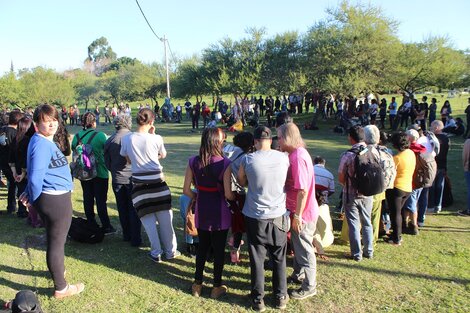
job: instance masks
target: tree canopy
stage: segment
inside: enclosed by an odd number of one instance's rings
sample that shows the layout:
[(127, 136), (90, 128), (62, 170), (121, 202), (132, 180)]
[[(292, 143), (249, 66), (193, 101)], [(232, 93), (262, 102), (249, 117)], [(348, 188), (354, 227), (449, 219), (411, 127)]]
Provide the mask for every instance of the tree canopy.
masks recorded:
[[(354, 4), (344, 1), (336, 7), (328, 9), (326, 18), (315, 23), (304, 33), (288, 31), (267, 38), (264, 28), (248, 28), (244, 37), (238, 40), (224, 38), (210, 45), (198, 55), (177, 60), (170, 73), (173, 95), (178, 98), (199, 97), (206, 95), (219, 96), (230, 93), (237, 98), (259, 93), (276, 95), (294, 93), (304, 93), (314, 90), (344, 96), (370, 92), (396, 91), (411, 94), (430, 87), (445, 88), (466, 87), (470, 86), (470, 52), (453, 49), (450, 38), (430, 36), (421, 42), (401, 42), (397, 35), (398, 22), (387, 16), (378, 6)], [(143, 101), (148, 98), (156, 101), (166, 90), (166, 79), (165, 66), (159, 63), (145, 64), (138, 60), (127, 56), (117, 57), (106, 37), (99, 37), (88, 46), (86, 59), (82, 68), (60, 73), (50, 69), (40, 67), (7, 73), (0, 78), (0, 103), (11, 107), (23, 107), (46, 102), (60, 104), (84, 103), (87, 108), (89, 102), (110, 101), (117, 104), (123, 101)]]

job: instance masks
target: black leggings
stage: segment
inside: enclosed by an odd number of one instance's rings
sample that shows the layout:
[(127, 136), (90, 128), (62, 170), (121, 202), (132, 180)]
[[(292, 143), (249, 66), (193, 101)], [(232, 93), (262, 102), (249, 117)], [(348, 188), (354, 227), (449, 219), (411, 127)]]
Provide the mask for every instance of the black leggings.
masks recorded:
[(64, 247), (71, 222), (72, 214), (71, 192), (59, 195), (53, 195), (42, 193), (34, 203), (34, 205), (41, 217), (45, 225), (47, 238), (47, 250), (46, 255), (47, 265), (53, 280), (55, 290), (63, 290), (67, 285), (64, 275), (65, 268), (64, 263)]
[(386, 192), (386, 197), (390, 214), (391, 220), (391, 226), (393, 231), (391, 239), (396, 243), (400, 242), (401, 238), (402, 230), (402, 210), (403, 206), (411, 193), (400, 190), (400, 189), (395, 188), (393, 189), (388, 189)]
[(209, 231), (198, 229), (199, 244), (196, 257), (196, 261), (195, 282), (199, 284), (203, 282), (203, 273), (208, 254), (211, 247), (213, 248), (214, 258), (214, 279), (213, 286), (217, 287), (221, 286), (222, 282), (222, 274), (224, 265), (225, 257), (225, 247), (228, 231), (228, 230), (213, 231)]

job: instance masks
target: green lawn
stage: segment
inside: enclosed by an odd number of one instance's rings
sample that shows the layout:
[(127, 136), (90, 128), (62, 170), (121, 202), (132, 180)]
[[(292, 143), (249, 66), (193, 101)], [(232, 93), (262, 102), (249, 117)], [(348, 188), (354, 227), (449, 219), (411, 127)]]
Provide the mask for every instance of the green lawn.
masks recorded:
[[(207, 284), (200, 299), (193, 298), (189, 292), (194, 270), (194, 260), (185, 255), (172, 262), (154, 263), (145, 257), (149, 249), (144, 232), (145, 244), (142, 248), (133, 248), (121, 240), (120, 234), (107, 236), (102, 244), (86, 245), (69, 241), (66, 246), (66, 258), (67, 278), (69, 282), (83, 282), (87, 285), (84, 293), (77, 297), (61, 300), (51, 299), (52, 287), (45, 261), (44, 229), (32, 229), (16, 217), (0, 215), (0, 299), (7, 300), (13, 298), (18, 289), (31, 289), (37, 291), (45, 312), (249, 312), (249, 300), (248, 296), (250, 286), (248, 256), (245, 248), (242, 253), (242, 264), (237, 266), (227, 265), (224, 272), (225, 281), (229, 288), (229, 294), (217, 302), (209, 298), (212, 268), (209, 264)], [(449, 174), (453, 184), (454, 205), (440, 214), (427, 217), (426, 226), (417, 237), (405, 235), (403, 247), (393, 247), (380, 242), (376, 246), (375, 258), (358, 263), (347, 260), (343, 255), (350, 250), (348, 246), (334, 245), (326, 249), (330, 261), (318, 261), (317, 275), (319, 292), (317, 296), (301, 302), (290, 300), (287, 312), (374, 312), (378, 311), (411, 312), (468, 312), (470, 308), (470, 273), (469, 269), (470, 251), (470, 218), (457, 216), (456, 211), (465, 207), (466, 189), (461, 165), (462, 138), (451, 138), (452, 144), (449, 160)], [(164, 138), (168, 156), (162, 162), (165, 174), (173, 194), (174, 221), (180, 249), (184, 252), (184, 240), (178, 198), (181, 194), (185, 168), (188, 157), (198, 152), (200, 134), (188, 132), (190, 125), (186, 121), (182, 124), (157, 124), (157, 130)], [(348, 148), (346, 137), (331, 132), (334, 121), (320, 122), (320, 131), (302, 131), (312, 157), (319, 154), (326, 157), (328, 168), (336, 175), (340, 153)], [(73, 204), (76, 215), (83, 215), (81, 185), (75, 181)], [(114, 196), (111, 189), (108, 194), (109, 213), (115, 226), (119, 225)], [(456, 115), (460, 115), (466, 105), (466, 98), (450, 100)], [(266, 300), (268, 309), (272, 308), (270, 274), (267, 270)], [(5, 189), (0, 189), (0, 208), (6, 208)], [(304, 114), (294, 118), (301, 125), (311, 117)], [(333, 195), (331, 207), (337, 204), (338, 197)], [(104, 132), (112, 133), (111, 127), (100, 127)], [(74, 133), (80, 128), (76, 127), (69, 130)], [(289, 257), (288, 266), (293, 262)]]

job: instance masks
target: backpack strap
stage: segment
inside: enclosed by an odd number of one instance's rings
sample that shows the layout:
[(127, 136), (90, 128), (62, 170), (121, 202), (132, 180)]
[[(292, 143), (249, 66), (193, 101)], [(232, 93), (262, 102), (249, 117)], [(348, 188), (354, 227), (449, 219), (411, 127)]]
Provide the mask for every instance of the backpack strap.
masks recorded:
[(98, 133), (99, 132), (94, 131), (93, 133), (87, 142), (87, 144), (91, 144), (91, 143), (94, 138)]
[[(77, 137), (77, 145), (81, 144), (84, 137), (95, 130), (92, 129), (86, 132), (81, 136), (78, 136), (78, 132), (75, 136)], [(92, 141), (90, 140), (87, 142), (89, 143)], [(94, 138), (95, 133), (93, 136)]]

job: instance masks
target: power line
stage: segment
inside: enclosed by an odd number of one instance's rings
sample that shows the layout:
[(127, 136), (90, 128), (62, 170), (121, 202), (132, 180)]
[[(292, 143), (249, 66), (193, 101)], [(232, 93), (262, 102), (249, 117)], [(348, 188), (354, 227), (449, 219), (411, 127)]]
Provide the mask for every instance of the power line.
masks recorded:
[(146, 17), (138, 1), (139, 0), (136, 0), (136, 2), (144, 18), (147, 23), (147, 24), (153, 33), (156, 37), (158, 39), (161, 41), (163, 41), (163, 39), (156, 34)]
[(173, 60), (173, 62), (176, 66), (176, 59), (173, 53), (169, 42), (167, 38), (166, 40), (167, 40), (169, 50)]

